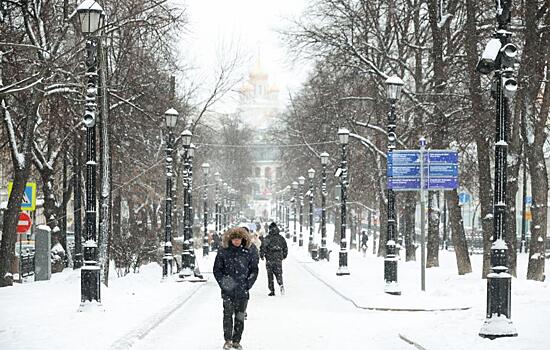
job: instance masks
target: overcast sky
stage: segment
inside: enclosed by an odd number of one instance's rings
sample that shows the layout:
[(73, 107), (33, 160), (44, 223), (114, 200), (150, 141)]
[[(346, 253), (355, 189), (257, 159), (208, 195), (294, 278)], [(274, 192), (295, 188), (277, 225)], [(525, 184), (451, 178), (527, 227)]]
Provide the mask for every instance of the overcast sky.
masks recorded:
[(241, 75), (245, 75), (253, 66), (260, 51), (261, 65), (269, 75), (270, 82), (278, 85), (281, 90), (282, 100), (286, 99), (288, 95), (287, 89), (295, 90), (305, 78), (306, 74), (305, 69), (289, 62), (286, 49), (282, 45), (276, 30), (284, 28), (288, 23), (288, 18), (296, 18), (300, 16), (307, 0), (233, 0), (229, 1), (217, 0), (173, 0), (174, 3), (185, 4), (188, 10), (187, 14), (189, 21), (189, 32), (182, 35), (179, 47), (183, 56), (200, 70), (200, 75), (204, 76), (215, 67), (220, 51), (220, 47), (237, 49), (250, 60), (241, 68)]

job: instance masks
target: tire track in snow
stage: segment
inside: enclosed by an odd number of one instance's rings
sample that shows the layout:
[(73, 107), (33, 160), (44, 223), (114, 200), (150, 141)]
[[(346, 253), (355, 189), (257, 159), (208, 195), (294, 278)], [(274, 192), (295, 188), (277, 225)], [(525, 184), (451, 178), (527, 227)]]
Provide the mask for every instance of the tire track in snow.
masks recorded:
[(148, 318), (138, 327), (132, 330), (112, 344), (109, 348), (111, 350), (126, 350), (131, 348), (135, 343), (135, 342), (140, 340), (147, 336), (151, 331), (157, 327), (176, 311), (188, 302), (207, 282), (205, 283), (200, 283), (188, 294), (183, 295), (177, 298), (171, 303), (159, 312)]

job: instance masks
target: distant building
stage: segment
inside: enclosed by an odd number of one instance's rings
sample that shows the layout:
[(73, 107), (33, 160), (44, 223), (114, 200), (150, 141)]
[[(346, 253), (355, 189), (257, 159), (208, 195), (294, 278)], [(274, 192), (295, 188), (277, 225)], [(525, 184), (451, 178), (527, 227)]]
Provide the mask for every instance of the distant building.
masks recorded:
[(249, 143), (255, 146), (251, 149), (253, 159), (252, 166), (252, 191), (249, 195), (249, 201), (255, 217), (269, 218), (271, 214), (271, 200), (276, 187), (277, 181), (281, 176), (280, 148), (272, 146), (267, 138), (267, 130), (276, 122), (281, 109), (279, 99), (279, 88), (273, 84), (269, 84), (268, 74), (263, 71), (259, 59), (249, 74), (249, 78), (240, 89), (241, 97), (237, 112), (245, 123), (254, 130), (254, 134)]

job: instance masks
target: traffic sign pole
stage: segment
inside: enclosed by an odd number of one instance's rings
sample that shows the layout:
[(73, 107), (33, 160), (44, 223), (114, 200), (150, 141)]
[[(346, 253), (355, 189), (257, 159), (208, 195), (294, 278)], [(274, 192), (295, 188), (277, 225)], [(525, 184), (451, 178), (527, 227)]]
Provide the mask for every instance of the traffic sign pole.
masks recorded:
[[(425, 280), (426, 260), (425, 231), (425, 220), (426, 222), (425, 213), (426, 204), (425, 193), (425, 182), (424, 171), (420, 171), (420, 191), (421, 213), (421, 235), (420, 239), (421, 247), (421, 290), (425, 292)], [(424, 153), (425, 149), (426, 141), (423, 136), (420, 140), (420, 169), (424, 169)]]

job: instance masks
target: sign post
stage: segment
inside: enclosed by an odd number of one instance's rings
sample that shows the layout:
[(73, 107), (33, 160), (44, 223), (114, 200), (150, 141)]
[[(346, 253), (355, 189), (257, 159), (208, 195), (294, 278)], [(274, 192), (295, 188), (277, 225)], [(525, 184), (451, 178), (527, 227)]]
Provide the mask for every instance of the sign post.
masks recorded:
[(16, 231), (19, 237), (19, 279), (21, 283), (23, 280), (22, 273), (23, 275), (22, 268), (22, 257), (23, 253), (22, 248), (22, 236), (31, 228), (32, 222), (30, 217), (27, 213), (23, 212), (19, 215)]
[(458, 152), (451, 150), (425, 150), (426, 140), (422, 137), (420, 140), (420, 150), (395, 150), (387, 153), (387, 168), (388, 188), (397, 191), (420, 191), (421, 217), (421, 289), (425, 292), (425, 270), (426, 266), (425, 225), (426, 190), (455, 190), (458, 186)]

